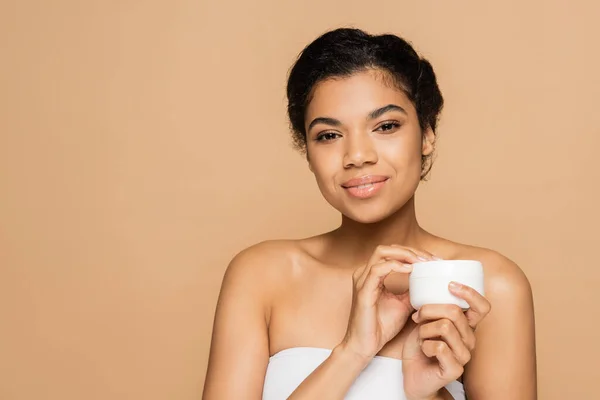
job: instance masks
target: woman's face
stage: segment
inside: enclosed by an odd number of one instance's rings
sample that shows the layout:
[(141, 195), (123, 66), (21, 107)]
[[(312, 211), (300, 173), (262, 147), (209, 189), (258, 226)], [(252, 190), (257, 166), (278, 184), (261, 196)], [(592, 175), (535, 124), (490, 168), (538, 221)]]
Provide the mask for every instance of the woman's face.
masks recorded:
[(380, 71), (370, 70), (346, 77), (326, 80), (317, 84), (306, 112), (307, 151), (309, 166), (325, 199), (335, 208), (348, 217), (361, 223), (370, 223), (382, 220), (399, 210), (413, 196), (420, 181), (421, 173), (421, 156), (430, 154), (433, 150), (434, 134), (429, 130), (422, 133), (414, 106), (405, 94), (391, 83), (390, 78)]

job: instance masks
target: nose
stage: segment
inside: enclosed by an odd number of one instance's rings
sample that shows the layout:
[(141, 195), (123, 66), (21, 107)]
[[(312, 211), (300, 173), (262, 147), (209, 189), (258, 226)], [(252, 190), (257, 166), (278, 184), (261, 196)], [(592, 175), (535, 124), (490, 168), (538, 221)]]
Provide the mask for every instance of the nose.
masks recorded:
[(345, 152), (343, 161), (344, 165), (344, 168), (361, 167), (366, 164), (375, 164), (378, 160), (377, 152), (371, 138), (366, 135), (356, 134), (358, 135), (351, 135), (347, 136)]

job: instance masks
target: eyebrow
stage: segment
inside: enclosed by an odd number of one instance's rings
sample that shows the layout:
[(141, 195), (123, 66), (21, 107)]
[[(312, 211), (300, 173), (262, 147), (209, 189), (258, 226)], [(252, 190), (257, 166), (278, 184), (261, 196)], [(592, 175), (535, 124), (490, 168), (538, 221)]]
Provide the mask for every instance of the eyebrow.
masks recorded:
[(393, 104), (389, 104), (385, 106), (375, 110), (370, 113), (368, 119), (375, 119), (386, 113), (390, 111), (398, 111), (406, 115), (408, 115), (406, 111), (401, 107), (397, 105)]
[[(393, 104), (388, 104), (369, 113), (368, 118), (370, 120), (375, 119), (390, 111), (398, 111), (406, 115), (408, 114), (403, 108), (397, 105)], [(336, 127), (342, 126), (342, 122), (334, 118), (326, 117), (319, 117), (312, 120), (308, 127), (308, 132), (316, 125), (320, 123)]]

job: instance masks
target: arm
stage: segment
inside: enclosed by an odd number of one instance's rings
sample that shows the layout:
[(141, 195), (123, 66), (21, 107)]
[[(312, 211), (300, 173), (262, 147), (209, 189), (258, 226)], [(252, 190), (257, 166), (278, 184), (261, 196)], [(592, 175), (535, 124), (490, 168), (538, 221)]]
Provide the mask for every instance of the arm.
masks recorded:
[(330, 356), (318, 368), (313, 371), (291, 395), (287, 400), (304, 400), (321, 398), (326, 399), (343, 399), (346, 394), (355, 380), (361, 372), (368, 364), (370, 360), (359, 356), (350, 351), (342, 344), (335, 347)]
[[(269, 264), (273, 264), (270, 244), (261, 244), (242, 252), (232, 260), (225, 274), (216, 309), (208, 368), (203, 395), (203, 400), (261, 399), (265, 376), (269, 358), (268, 326), (269, 304), (269, 285), (278, 285), (269, 276)], [(341, 345), (336, 347), (328, 359), (319, 366), (294, 392), (290, 398), (295, 400), (321, 398), (333, 399), (337, 398), (342, 399), (352, 383), (368, 363), (368, 359), (356, 355)]]
[(203, 394), (203, 400), (236, 399), (261, 399), (263, 384), (269, 357), (267, 322), (268, 311), (266, 297), (261, 283), (263, 278), (260, 268), (264, 264), (258, 248), (251, 248), (237, 255), (231, 262), (225, 274), (216, 309), (207, 374)]
[(492, 305), (490, 313), (480, 324), (475, 332), (477, 343), (470, 362), (465, 367), (464, 379), (467, 396), (473, 400), (502, 400), (506, 399), (517, 400), (532, 400), (537, 398), (536, 363), (534, 315), (532, 292), (527, 278), (516, 264), (496, 253), (482, 260), (489, 268), (490, 278), (486, 283), (486, 296)]
[[(339, 345), (334, 350), (331, 356), (312, 373), (287, 400), (298, 400), (322, 398), (327, 399), (343, 399), (353, 382), (368, 363), (368, 360), (356, 356), (342, 346), (344, 345)], [(432, 400), (454, 400), (451, 394), (443, 387)], [(335, 385), (331, 384), (335, 381)]]
[[(277, 264), (267, 254), (262, 245), (245, 251), (234, 259), (226, 272), (217, 306), (208, 368), (203, 400), (234, 399), (260, 399), (269, 358), (268, 324), (270, 289), (283, 284), (269, 279), (269, 265)], [(355, 379), (380, 349), (400, 331), (410, 314), (408, 292), (398, 296), (388, 292), (383, 283), (386, 276), (393, 272), (408, 273), (412, 268), (404, 263), (417, 262), (417, 254), (408, 248), (385, 246), (379, 246), (366, 266), (358, 269), (353, 276), (353, 304), (346, 336), (327, 359), (306, 378), (290, 396), (291, 400), (323, 398), (332, 399), (343, 399)]]
[(409, 273), (413, 267), (403, 264), (417, 262), (417, 254), (426, 259), (431, 259), (431, 254), (419, 253), (413, 249), (385, 246), (379, 246), (365, 267), (357, 269), (353, 276), (353, 286), (352, 309), (345, 338), (333, 351), (330, 357), (308, 376), (292, 394), (288, 400), (343, 399), (355, 380), (377, 352), (402, 329), (412, 310), (409, 303), (408, 292), (396, 296), (385, 289), (384, 280), (392, 272)]

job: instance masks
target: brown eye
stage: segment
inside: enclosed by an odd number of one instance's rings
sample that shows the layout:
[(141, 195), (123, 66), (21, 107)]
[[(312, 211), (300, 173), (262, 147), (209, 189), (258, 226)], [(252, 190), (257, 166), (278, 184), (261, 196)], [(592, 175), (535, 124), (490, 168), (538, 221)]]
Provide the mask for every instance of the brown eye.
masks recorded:
[(316, 139), (316, 141), (322, 141), (320, 142), (330, 141), (338, 137), (339, 135), (339, 134), (332, 132), (327, 132), (320, 134)]
[(387, 122), (383, 124), (379, 126), (380, 127), (376, 130), (382, 130), (380, 131), (387, 132), (396, 129), (400, 127), (400, 124), (399, 124), (395, 122)]

